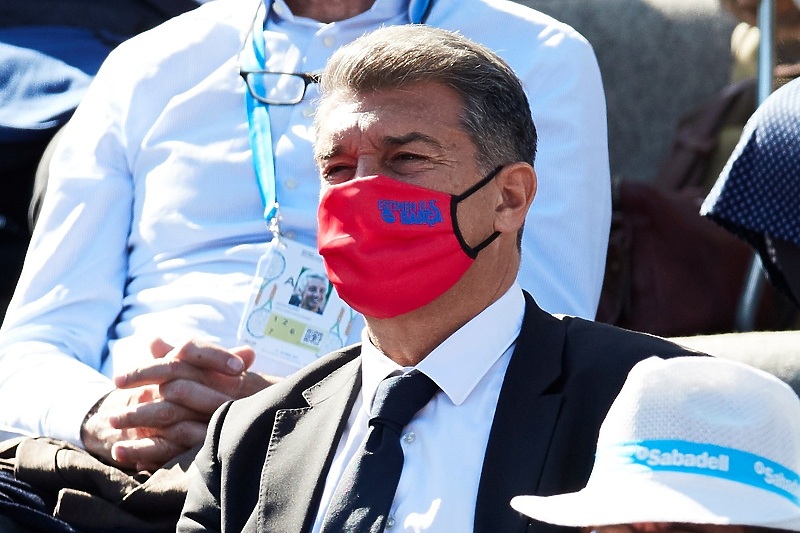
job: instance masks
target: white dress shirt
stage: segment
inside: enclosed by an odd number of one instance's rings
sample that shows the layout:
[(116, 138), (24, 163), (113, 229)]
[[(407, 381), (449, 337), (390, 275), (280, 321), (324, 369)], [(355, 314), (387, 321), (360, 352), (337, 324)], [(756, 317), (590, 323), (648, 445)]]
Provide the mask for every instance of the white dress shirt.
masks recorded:
[[(520, 286), (516, 284), (497, 301), (449, 337), (415, 367), (433, 380), (441, 389), (426, 406), (422, 408), (405, 428), (401, 437), (404, 459), (403, 469), (386, 526), (386, 531), (421, 532), (466, 532), (472, 530), (478, 489), (485, 451), (502, 383), (523, 319), (525, 303)], [(400, 367), (374, 347), (364, 329), (362, 340), (362, 390), (353, 407), (329, 471), (313, 531), (319, 531), (337, 484), (367, 435), (372, 402), (379, 384), (385, 377), (413, 369)]]
[[(268, 239), (250, 151), (243, 84), (235, 60), (255, 14), (257, 0), (216, 0), (123, 43), (108, 57), (64, 133), (52, 161), (49, 186), (19, 283), (0, 333), (0, 406), (0, 426), (80, 443), (80, 423), (90, 407), (113, 387), (110, 377), (150, 361), (149, 342), (158, 335), (174, 346), (196, 337), (228, 347), (236, 346), (236, 328), (248, 298), (251, 278)], [(602, 281), (610, 215), (605, 106), (599, 71), (590, 45), (571, 28), (524, 6), (503, 0), (434, 0), (428, 24), (458, 31), (500, 53), (523, 79), (540, 139), (536, 168), (539, 179), (538, 193), (526, 224), (520, 282), (545, 310), (593, 317)], [(318, 71), (336, 48), (381, 25), (406, 22), (417, 0), (377, 0), (371, 10), (349, 20), (327, 24), (293, 16), (283, 0), (275, 0), (264, 34), (270, 69), (303, 72)], [(269, 108), (284, 234), (310, 245), (315, 242), (319, 179), (312, 156), (315, 85), (299, 105)], [(255, 368), (269, 372), (281, 372), (260, 359)]]

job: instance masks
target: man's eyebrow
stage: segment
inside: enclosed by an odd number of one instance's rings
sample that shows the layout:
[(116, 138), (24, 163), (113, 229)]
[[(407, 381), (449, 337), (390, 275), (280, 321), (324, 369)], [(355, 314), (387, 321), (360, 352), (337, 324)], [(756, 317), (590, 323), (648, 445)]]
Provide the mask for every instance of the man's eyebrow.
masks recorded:
[(443, 148), (442, 144), (434, 138), (421, 132), (411, 132), (407, 134), (399, 136), (387, 136), (383, 138), (384, 143), (393, 146), (400, 146), (414, 142), (420, 142), (432, 145), (437, 148)]
[(340, 154), (343, 150), (340, 145), (339, 147), (329, 144), (325, 148), (317, 147), (314, 152), (314, 159), (319, 162), (327, 161), (335, 157)]
[[(442, 144), (434, 138), (421, 132), (412, 132), (399, 136), (385, 136), (382, 140), (384, 144), (394, 147), (401, 146), (415, 142), (421, 142), (443, 150)], [(332, 143), (325, 146), (318, 146), (314, 154), (315, 161), (323, 162), (333, 158), (345, 151), (342, 146)]]

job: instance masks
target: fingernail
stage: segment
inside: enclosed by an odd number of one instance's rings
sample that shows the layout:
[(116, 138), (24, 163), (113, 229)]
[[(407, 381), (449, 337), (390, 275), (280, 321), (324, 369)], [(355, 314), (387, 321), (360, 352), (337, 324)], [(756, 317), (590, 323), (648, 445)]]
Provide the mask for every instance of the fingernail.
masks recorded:
[(228, 358), (227, 365), (228, 367), (235, 372), (240, 372), (244, 369), (244, 365), (243, 361), (234, 357)]
[(120, 449), (120, 447), (116, 445), (114, 445), (111, 449), (111, 453), (112, 459), (119, 462), (123, 462), (124, 460), (124, 450)]

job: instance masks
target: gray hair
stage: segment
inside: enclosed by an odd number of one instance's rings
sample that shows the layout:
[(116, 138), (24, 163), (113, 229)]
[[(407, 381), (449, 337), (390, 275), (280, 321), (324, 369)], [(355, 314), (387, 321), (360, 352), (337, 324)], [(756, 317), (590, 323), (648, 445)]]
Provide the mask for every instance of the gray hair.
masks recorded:
[(310, 281), (313, 279), (321, 281), (327, 286), (328, 285), (328, 281), (327, 277), (320, 273), (311, 270), (307, 270), (301, 274), (298, 283), (298, 290), (302, 292), (306, 289)]
[(338, 50), (330, 59), (321, 77), (322, 108), (332, 96), (340, 93), (351, 94), (396, 89), (423, 82), (439, 83), (455, 90), (462, 99), (462, 126), (475, 145), (478, 165), (485, 173), (499, 166), (521, 161), (533, 164), (536, 152), (537, 136), (528, 101), (520, 81), (507, 64), (489, 49), (453, 32), (422, 25), (402, 25), (381, 28), (362, 37)]

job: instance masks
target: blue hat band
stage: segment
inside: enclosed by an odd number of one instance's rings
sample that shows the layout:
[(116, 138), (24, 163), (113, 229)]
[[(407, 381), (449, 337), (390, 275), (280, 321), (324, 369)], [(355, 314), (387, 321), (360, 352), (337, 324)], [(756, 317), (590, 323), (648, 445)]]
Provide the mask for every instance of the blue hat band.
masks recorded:
[(679, 440), (645, 440), (620, 444), (611, 449), (621, 458), (652, 471), (666, 471), (708, 476), (734, 481), (777, 494), (789, 500), (800, 508), (800, 476), (795, 472), (775, 462), (761, 456), (736, 449), (709, 444), (703, 444)]

